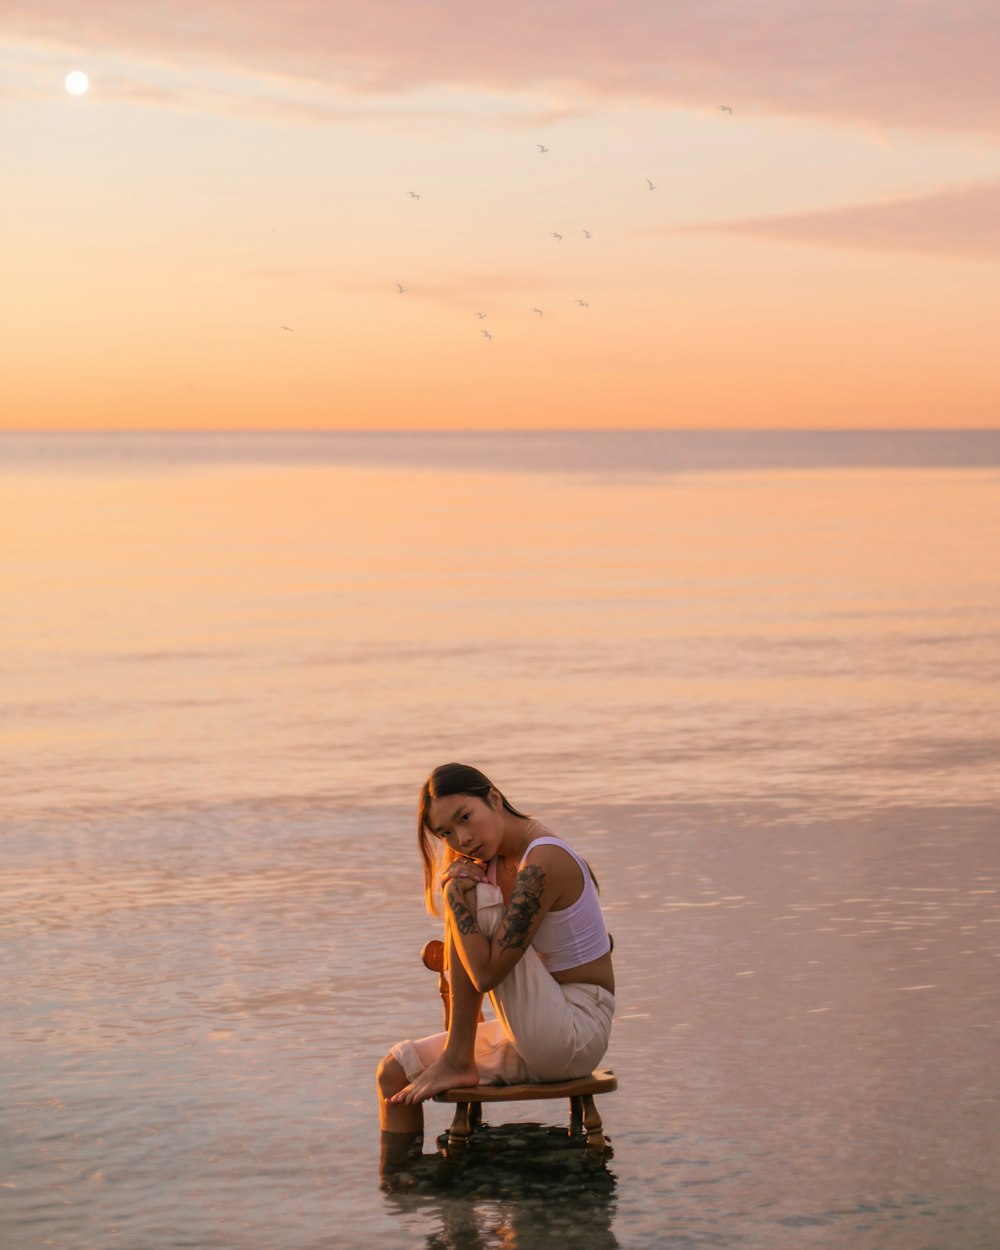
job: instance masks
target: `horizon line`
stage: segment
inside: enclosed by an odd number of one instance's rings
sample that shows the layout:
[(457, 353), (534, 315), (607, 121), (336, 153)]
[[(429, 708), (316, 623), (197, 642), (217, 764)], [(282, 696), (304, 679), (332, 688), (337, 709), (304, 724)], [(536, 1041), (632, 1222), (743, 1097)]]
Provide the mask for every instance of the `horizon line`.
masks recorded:
[(535, 435), (570, 434), (831, 434), (845, 435), (866, 434), (947, 434), (1000, 433), (999, 424), (986, 426), (850, 426), (695, 426), (645, 427), (599, 426), (517, 427), (498, 426), (482, 427), (344, 427), (302, 428), (262, 427), (136, 428), (72, 428), (50, 427), (40, 429), (18, 428), (0, 428), (0, 436), (51, 436), (70, 435), (133, 436), (156, 435), (196, 436), (209, 435), (296, 435), (487, 434)]

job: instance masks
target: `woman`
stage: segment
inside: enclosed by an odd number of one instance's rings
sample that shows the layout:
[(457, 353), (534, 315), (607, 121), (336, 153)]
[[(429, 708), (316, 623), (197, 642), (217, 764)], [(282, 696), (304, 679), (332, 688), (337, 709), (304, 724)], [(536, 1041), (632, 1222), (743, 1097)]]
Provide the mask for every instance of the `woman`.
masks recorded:
[[(610, 943), (592, 874), (584, 861), (539, 822), (515, 809), (480, 770), (453, 762), (436, 768), (420, 792), (418, 831), (428, 909), (437, 915), (436, 888), (439, 876), (445, 905), (446, 953), (451, 981), (452, 1007), (448, 1032), (394, 1045), (378, 1069), (383, 1172), (397, 1171), (422, 1140), (423, 1117), (420, 1103), (447, 1088), (466, 1085), (559, 1081), (589, 1074), (606, 1053), (614, 1007), (614, 981)], [(489, 993), (497, 1020), (478, 1023), (483, 994)]]

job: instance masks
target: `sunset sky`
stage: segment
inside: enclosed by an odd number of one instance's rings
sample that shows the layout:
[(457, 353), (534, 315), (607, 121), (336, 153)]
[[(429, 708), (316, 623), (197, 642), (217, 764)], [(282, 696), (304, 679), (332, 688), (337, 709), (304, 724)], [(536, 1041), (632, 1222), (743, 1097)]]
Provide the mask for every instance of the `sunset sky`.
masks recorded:
[[(1000, 373), (995, 364), (1000, 280), (1000, 10), (983, 0), (949, 5), (918, 0), (656, 0), (473, 0), (303, 0), (295, 5), (232, 1), (0, 0), (0, 154), (2, 158), (3, 277), (0, 424), (5, 429), (255, 429), (525, 427), (979, 427), (1000, 425)], [(72, 69), (90, 75), (90, 91), (73, 97), (63, 84)]]

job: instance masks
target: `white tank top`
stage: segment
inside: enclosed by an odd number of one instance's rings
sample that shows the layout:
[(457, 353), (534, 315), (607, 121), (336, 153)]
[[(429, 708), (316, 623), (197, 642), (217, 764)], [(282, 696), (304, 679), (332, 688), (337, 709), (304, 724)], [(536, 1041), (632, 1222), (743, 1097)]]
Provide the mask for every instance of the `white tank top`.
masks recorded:
[(547, 912), (536, 931), (531, 943), (550, 972), (558, 972), (582, 965), (607, 953), (612, 948), (594, 883), (586, 863), (562, 840), (554, 836), (542, 836), (530, 842), (519, 865), (520, 870), (531, 850), (538, 845), (557, 845), (571, 855), (581, 869), (584, 885), (580, 897), (566, 909)]

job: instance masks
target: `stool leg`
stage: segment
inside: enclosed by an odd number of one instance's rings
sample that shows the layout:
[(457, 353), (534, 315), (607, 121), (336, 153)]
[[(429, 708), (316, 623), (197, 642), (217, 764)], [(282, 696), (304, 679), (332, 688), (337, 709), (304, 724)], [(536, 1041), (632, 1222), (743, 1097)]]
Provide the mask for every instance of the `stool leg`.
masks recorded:
[(570, 1137), (576, 1137), (582, 1135), (584, 1130), (583, 1123), (583, 1109), (582, 1100), (579, 1095), (574, 1095), (569, 1098), (570, 1108), (570, 1126), (569, 1133)]
[(592, 1094), (580, 1095), (583, 1125), (586, 1134), (587, 1150), (593, 1153), (603, 1153), (606, 1147), (606, 1143), (603, 1133), (603, 1127), (601, 1118), (596, 1108)]
[(448, 1131), (448, 1144), (449, 1150), (457, 1155), (464, 1151), (471, 1135), (470, 1118), (470, 1102), (458, 1102), (456, 1106), (455, 1114)]

